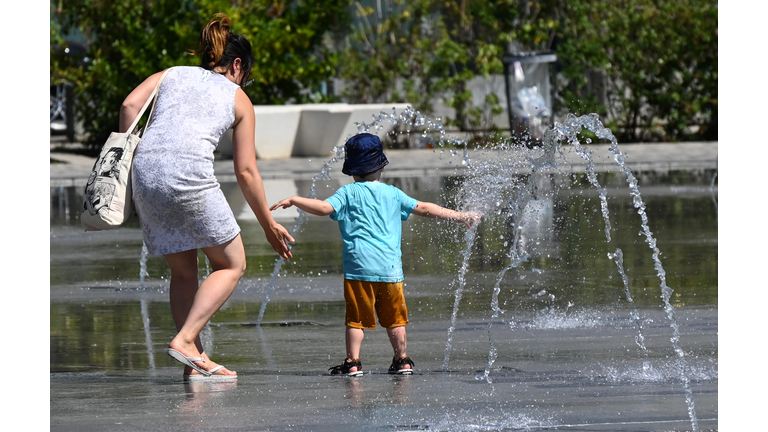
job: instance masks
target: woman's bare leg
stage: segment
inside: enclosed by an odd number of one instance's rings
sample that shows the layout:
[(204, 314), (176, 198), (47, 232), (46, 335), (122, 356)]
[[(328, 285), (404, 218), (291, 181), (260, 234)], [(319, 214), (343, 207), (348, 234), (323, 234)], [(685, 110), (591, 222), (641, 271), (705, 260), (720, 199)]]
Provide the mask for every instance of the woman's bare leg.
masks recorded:
[[(198, 259), (197, 250), (192, 250), (164, 256), (171, 269), (170, 294), (170, 306), (177, 332), (181, 329), (186, 320), (195, 298), (198, 288), (199, 281), (198, 276)], [(194, 343), (199, 353), (203, 353), (203, 348), (199, 336)], [(184, 373), (191, 374), (194, 370), (190, 367), (186, 365)], [(184, 352), (186, 356), (196, 357), (196, 354)], [(204, 368), (210, 369), (212, 367), (206, 362)], [(199, 361), (198, 365), (203, 366)]]
[[(178, 329), (178, 333), (169, 346), (189, 357), (208, 357), (203, 351), (199, 336), (204, 327), (231, 295), (245, 270), (245, 255), (241, 238), (239, 235), (234, 239), (222, 245), (203, 249), (213, 270), (198, 288), (193, 289), (193, 279), (197, 286), (197, 251), (188, 251), (165, 256), (172, 272), (171, 291), (171, 301), (172, 313)], [(195, 363), (204, 369), (209, 370), (216, 365), (208, 361)], [(223, 371), (218, 373), (236, 375), (231, 371)], [(185, 371), (190, 373), (190, 367)]]

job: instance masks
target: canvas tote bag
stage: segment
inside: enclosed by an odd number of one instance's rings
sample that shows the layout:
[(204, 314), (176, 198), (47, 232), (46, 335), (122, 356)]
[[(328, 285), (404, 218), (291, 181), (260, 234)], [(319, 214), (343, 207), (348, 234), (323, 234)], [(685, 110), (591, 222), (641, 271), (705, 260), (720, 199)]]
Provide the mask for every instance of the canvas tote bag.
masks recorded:
[(150, 123), (157, 92), (160, 85), (170, 69), (166, 69), (157, 85), (126, 133), (112, 132), (103, 147), (95, 163), (85, 188), (84, 199), (84, 208), (80, 218), (81, 222), (87, 231), (107, 230), (119, 227), (129, 218), (133, 211), (131, 187), (131, 170), (134, 151), (140, 142), (142, 133), (145, 128), (134, 133), (139, 121), (151, 102), (152, 106), (146, 125)]

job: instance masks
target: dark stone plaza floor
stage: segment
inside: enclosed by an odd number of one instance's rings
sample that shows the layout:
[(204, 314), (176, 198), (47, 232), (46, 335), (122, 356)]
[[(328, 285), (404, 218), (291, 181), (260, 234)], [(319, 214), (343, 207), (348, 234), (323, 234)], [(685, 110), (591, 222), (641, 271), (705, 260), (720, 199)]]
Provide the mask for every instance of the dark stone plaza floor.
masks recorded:
[[(557, 316), (546, 322), (535, 316), (515, 316), (516, 328), (503, 320), (489, 321), (487, 311), (465, 311), (450, 334), (444, 317), (422, 316), (408, 324), (408, 352), (417, 364), (414, 376), (387, 375), (392, 350), (382, 328), (367, 332), (361, 356), (365, 373), (359, 378), (325, 376), (327, 368), (340, 362), (339, 347), (343, 345), (344, 325), (334, 312), (312, 320), (300, 318), (268, 319), (258, 325), (252, 320), (210, 323), (203, 342), (215, 344), (215, 359), (240, 374), (236, 383), (184, 383), (180, 366), (164, 353), (172, 335), (169, 323), (144, 322), (141, 342), (125, 342), (138, 338), (94, 322), (90, 331), (70, 336), (82, 347), (95, 337), (94, 344), (111, 343), (120, 346), (126, 360), (115, 360), (121, 367), (99, 368), (83, 363), (52, 367), (49, 374), (49, 425), (51, 431), (444, 431), (689, 431), (694, 420), (701, 431), (719, 430), (722, 416), (719, 386), (719, 306), (680, 306), (676, 312), (686, 362), (681, 363), (670, 345), (670, 323), (661, 306), (642, 307), (646, 353), (639, 353), (629, 309), (610, 307), (586, 311), (576, 323)], [(99, 307), (114, 308), (116, 304), (153, 305), (168, 303), (165, 285), (138, 289), (135, 280), (116, 290), (111, 282), (97, 287), (66, 283), (50, 287), (50, 301), (64, 308), (89, 307), (97, 317)], [(622, 147), (633, 170), (718, 169), (718, 143), (634, 144)], [(462, 156), (433, 150), (389, 151), (388, 175), (407, 177), (461, 172)], [(94, 161), (88, 158), (52, 151), (50, 171), (50, 187), (82, 187)], [(259, 170), (265, 179), (303, 179), (318, 173), (327, 157), (259, 161)], [(332, 300), (319, 286), (335, 286), (336, 281), (314, 280), (313, 291), (276, 290), (273, 302), (308, 302), (318, 308)], [(237, 290), (229, 302), (232, 308), (259, 303), (262, 290)], [(234, 180), (231, 161), (216, 161), (216, 175), (222, 182)], [(67, 356), (67, 346), (51, 336), (50, 361)], [(596, 160), (596, 171), (612, 170), (616, 163), (602, 156)], [(577, 156), (568, 155), (575, 171), (584, 167)], [(499, 352), (489, 369), (489, 344)], [(593, 145), (596, 154), (605, 155), (606, 145)], [(119, 244), (122, 235), (115, 230), (114, 241)], [(478, 153), (473, 160), (493, 156)], [(129, 361), (141, 357), (141, 366)], [(340, 176), (340, 163), (332, 173)]]

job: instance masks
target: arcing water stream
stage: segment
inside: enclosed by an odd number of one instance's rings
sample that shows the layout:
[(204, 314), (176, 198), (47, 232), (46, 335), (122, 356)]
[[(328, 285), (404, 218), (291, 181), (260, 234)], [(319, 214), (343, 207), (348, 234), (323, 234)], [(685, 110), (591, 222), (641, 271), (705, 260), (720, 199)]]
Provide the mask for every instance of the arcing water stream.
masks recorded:
[[(620, 171), (625, 174), (634, 206), (641, 218), (642, 234), (651, 250), (655, 269), (660, 283), (661, 297), (672, 331), (671, 342), (676, 355), (692, 428), (698, 432), (698, 425), (685, 354), (680, 343), (679, 325), (670, 298), (673, 290), (666, 285), (666, 275), (660, 259), (661, 253), (649, 228), (645, 205), (638, 188), (638, 182), (625, 160), (611, 131), (603, 126), (596, 113), (579, 117), (569, 114), (563, 123), (556, 123), (554, 128), (546, 133), (542, 147), (527, 148), (523, 145), (501, 142), (488, 145), (485, 149), (494, 151), (499, 159), (480, 163), (471, 161), (465, 142), (448, 137), (442, 125), (411, 109), (398, 114), (393, 108), (392, 114), (381, 112), (371, 124), (357, 123), (359, 133), (380, 129), (385, 121), (406, 127), (406, 133), (437, 134), (441, 158), (445, 147), (464, 147), (465, 180), (456, 203), (459, 210), (474, 210), (484, 214), (484, 224), (493, 218), (503, 219), (510, 230), (505, 245), (509, 262), (497, 275), (490, 306), (491, 312), (487, 325), (489, 345), (488, 363), (483, 375), (477, 378), (486, 380), (493, 392), (493, 383), (490, 375), (497, 356), (491, 333), (492, 324), (505, 312), (500, 308), (498, 297), (505, 275), (529, 259), (531, 249), (536, 242), (528, 233), (548, 211), (544, 198), (551, 198), (550, 191), (539, 189), (539, 181), (562, 162), (562, 143), (571, 144), (576, 154), (587, 161), (586, 178), (597, 191), (607, 244), (611, 242), (611, 226), (607, 201), (607, 190), (599, 184), (594, 168), (593, 153), (578, 140), (583, 128), (590, 131), (598, 138), (610, 141), (609, 149)], [(453, 284), (455, 300), (448, 332), (442, 370), (448, 370), (453, 336), (463, 291), (467, 283), (467, 273), (477, 230), (476, 224), (464, 234), (461, 241), (464, 246), (461, 256), (462, 263)], [(342, 144), (332, 150), (333, 156), (313, 179), (309, 198), (316, 197), (316, 180), (329, 180), (332, 166), (344, 157)], [(266, 308), (285, 260), (279, 257), (269, 280), (256, 324), (260, 328)], [(623, 282), (626, 300), (632, 304), (621, 248), (607, 254), (614, 262)], [(630, 317), (639, 330), (634, 342), (647, 354), (642, 328), (637, 311), (633, 310)], [(308, 216), (300, 210), (292, 231), (294, 238)], [(146, 270), (146, 257), (143, 252), (141, 273), (142, 285)], [(520, 163), (520, 151), (527, 155)], [(547, 291), (543, 290), (538, 294), (545, 295)]]
[[(426, 125), (425, 134), (432, 130), (441, 132), (441, 137), (445, 134), (440, 123), (434, 123), (418, 112), (409, 108), (399, 115), (394, 107), (391, 114), (382, 111), (378, 116), (374, 115), (373, 120), (369, 125), (364, 122), (355, 123), (358, 127), (358, 134), (383, 128), (381, 123), (388, 121), (393, 124), (411, 124), (418, 128)], [(344, 158), (344, 143), (331, 149), (332, 158), (325, 162), (321, 171), (312, 178), (311, 188), (307, 198), (315, 198), (317, 194), (316, 186), (318, 180), (330, 180), (330, 173), (333, 165)], [(285, 262), (284, 258), (280, 257), (277, 261), (265, 289), (265, 296), (255, 326), (260, 326), (271, 295), (274, 290), (276, 281)], [(295, 220), (292, 232), (293, 237), (300, 232), (308, 216), (305, 212), (299, 209), (299, 215)]]
[[(535, 151), (526, 150), (521, 145), (517, 151), (528, 151), (530, 155), (527, 159), (532, 175), (525, 181), (514, 186), (510, 197), (506, 198), (506, 206), (501, 206), (499, 176), (506, 178), (506, 184), (514, 184), (511, 172), (521, 167), (512, 160), (473, 165), (467, 160), (467, 176), (472, 179), (466, 182), (460, 195), (466, 197), (458, 204), (464, 209), (470, 208), (489, 214), (487, 209), (482, 208), (483, 203), (495, 202), (497, 207), (506, 207), (510, 225), (515, 235), (508, 253), (511, 263), (498, 274), (491, 304), (492, 316), (488, 323), (488, 334), (490, 345), (488, 366), (480, 379), (486, 379), (493, 392), (493, 386), (489, 376), (496, 354), (490, 330), (493, 321), (502, 313), (498, 305), (499, 286), (506, 273), (524, 260), (526, 255), (525, 244), (519, 242), (518, 231), (524, 227), (524, 218), (518, 216), (520, 207), (524, 212), (537, 200), (536, 177), (547, 169), (557, 168), (562, 141), (572, 145), (576, 154), (587, 161), (586, 176), (589, 182), (598, 192), (604, 224), (606, 242), (611, 242), (611, 227), (608, 210), (606, 189), (600, 185), (595, 174), (592, 152), (578, 140), (583, 127), (599, 138), (609, 140), (611, 144), (609, 150), (621, 172), (626, 175), (634, 205), (641, 218), (642, 233), (646, 238), (646, 242), (652, 250), (652, 259), (660, 282), (661, 296), (673, 334), (671, 340), (677, 359), (693, 431), (698, 431), (698, 425), (685, 355), (680, 343), (679, 327), (674, 308), (669, 302), (673, 290), (666, 285), (666, 275), (660, 259), (661, 253), (649, 228), (645, 205), (638, 188), (638, 182), (625, 162), (625, 157), (618, 147), (618, 143), (610, 130), (604, 127), (595, 113), (579, 117), (569, 114), (563, 123), (557, 123), (545, 136), (542, 148)], [(456, 292), (456, 301), (449, 330), (443, 371), (447, 369), (451, 344), (451, 335), (466, 274), (467, 267), (463, 264), (458, 275), (459, 287)], [(632, 302), (623, 265), (621, 249), (607, 255), (614, 260), (624, 283), (628, 302)], [(633, 311), (632, 318), (639, 328), (636, 342), (645, 353), (644, 339), (637, 312)], [(472, 248), (472, 239), (465, 238), (466, 247), (464, 257), (465, 263)], [(492, 150), (506, 150), (506, 143), (488, 146)], [(505, 152), (499, 152), (500, 158), (504, 159)]]

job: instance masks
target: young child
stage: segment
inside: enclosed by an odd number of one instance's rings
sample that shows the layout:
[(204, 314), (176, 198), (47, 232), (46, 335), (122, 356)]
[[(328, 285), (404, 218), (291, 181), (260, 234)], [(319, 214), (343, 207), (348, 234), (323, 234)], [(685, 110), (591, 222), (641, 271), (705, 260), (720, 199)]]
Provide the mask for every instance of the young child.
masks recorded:
[(366, 132), (352, 137), (345, 143), (345, 160), (342, 170), (344, 174), (353, 176), (355, 183), (342, 186), (334, 195), (324, 201), (296, 196), (285, 199), (273, 205), (270, 210), (294, 206), (313, 215), (328, 216), (339, 222), (343, 243), (344, 294), (346, 302), (346, 357), (342, 364), (329, 369), (331, 375), (359, 376), (363, 374), (360, 353), (365, 329), (376, 329), (374, 313), (387, 333), (394, 352), (393, 360), (388, 371), (392, 374), (413, 374), (414, 362), (407, 356), (405, 325), (409, 322), (403, 292), (403, 274), (401, 256), (401, 244), (402, 222), (412, 213), (420, 216), (457, 221), (471, 227), (470, 222), (479, 222), (481, 214), (473, 212), (458, 212), (427, 202), (420, 202), (408, 196), (396, 187), (378, 182), (383, 169), (388, 163), (378, 136)]

